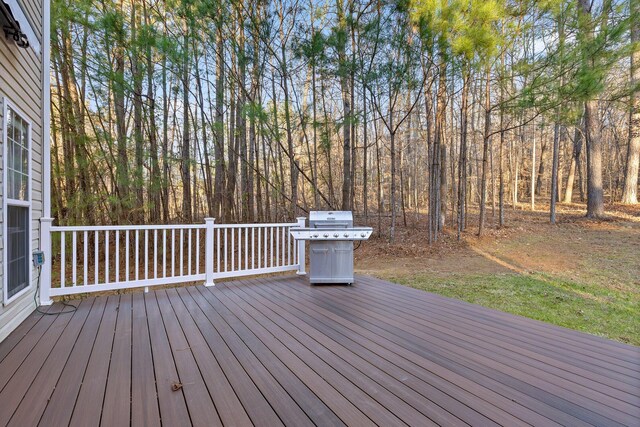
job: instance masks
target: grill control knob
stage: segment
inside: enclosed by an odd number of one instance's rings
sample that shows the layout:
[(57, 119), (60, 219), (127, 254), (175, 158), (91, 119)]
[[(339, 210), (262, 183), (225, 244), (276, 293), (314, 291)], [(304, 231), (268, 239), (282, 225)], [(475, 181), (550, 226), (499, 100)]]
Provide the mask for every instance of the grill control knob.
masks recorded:
[(365, 238), (363, 237), (365, 237), (365, 233), (361, 233), (361, 237)]
[(326, 238), (330, 237), (329, 236), (329, 234), (325, 233), (324, 236)]
[(347, 234), (346, 232), (344, 235), (345, 238), (348, 238), (349, 236), (348, 232)]
[(339, 236), (339, 234), (338, 233), (334, 233), (333, 237), (336, 238), (340, 237)]
[(314, 236), (312, 237), (317, 238), (319, 235), (317, 233), (312, 235)]

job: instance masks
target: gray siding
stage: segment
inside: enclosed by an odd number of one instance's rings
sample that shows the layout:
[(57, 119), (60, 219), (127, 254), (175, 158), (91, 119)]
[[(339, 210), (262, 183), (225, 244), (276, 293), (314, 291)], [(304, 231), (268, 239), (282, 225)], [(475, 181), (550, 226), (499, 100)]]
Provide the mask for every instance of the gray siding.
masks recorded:
[[(42, 54), (36, 55), (32, 49), (23, 49), (0, 37), (0, 101), (5, 98), (26, 116), (31, 123), (31, 147), (32, 167), (31, 176), (32, 226), (31, 233), (33, 250), (39, 248), (40, 220), (42, 213), (43, 200), (42, 187)], [(0, 342), (35, 309), (34, 296), (37, 285), (37, 270), (32, 270), (32, 284), (29, 291), (7, 305), (2, 300), (4, 293), (0, 291)], [(40, 0), (19, 0), (24, 12), (32, 23), (34, 31), (42, 45), (42, 26), (43, 6)], [(0, 140), (0, 198), (3, 198), (4, 161), (3, 157), (6, 141)], [(3, 237), (5, 216), (0, 203), (0, 260), (2, 260), (5, 242)], [(0, 139), (3, 138), (3, 115), (4, 105), (0, 105)], [(0, 285), (4, 286), (4, 265), (0, 261)]]

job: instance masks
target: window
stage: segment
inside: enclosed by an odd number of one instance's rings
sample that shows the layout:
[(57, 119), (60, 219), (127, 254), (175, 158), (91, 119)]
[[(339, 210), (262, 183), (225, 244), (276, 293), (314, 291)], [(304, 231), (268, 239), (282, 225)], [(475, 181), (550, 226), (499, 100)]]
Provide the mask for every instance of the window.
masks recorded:
[(17, 297), (30, 286), (30, 215), (31, 206), (30, 187), (30, 146), (31, 130), (29, 122), (25, 119), (5, 100), (4, 105), (3, 125), (4, 135), (4, 178), (4, 240), (4, 263), (5, 267), (4, 300), (5, 305)]

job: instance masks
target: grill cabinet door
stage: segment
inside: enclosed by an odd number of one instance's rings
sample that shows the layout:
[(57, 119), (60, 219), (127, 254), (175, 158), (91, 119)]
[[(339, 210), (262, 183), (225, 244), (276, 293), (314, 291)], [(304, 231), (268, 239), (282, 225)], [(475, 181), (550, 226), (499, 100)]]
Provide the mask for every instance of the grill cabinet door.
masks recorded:
[(333, 243), (333, 281), (336, 283), (353, 283), (353, 271), (354, 267), (353, 260), (353, 243), (350, 241), (338, 241)]
[(324, 282), (331, 280), (332, 262), (332, 258), (333, 256), (331, 247), (334, 243), (330, 242), (316, 241), (312, 241), (310, 244), (310, 281), (313, 283), (317, 281)]

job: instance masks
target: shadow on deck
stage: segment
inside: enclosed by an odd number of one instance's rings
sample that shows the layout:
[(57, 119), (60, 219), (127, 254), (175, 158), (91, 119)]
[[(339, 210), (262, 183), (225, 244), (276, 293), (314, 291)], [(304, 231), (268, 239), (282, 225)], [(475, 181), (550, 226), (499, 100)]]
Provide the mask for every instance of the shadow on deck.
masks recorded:
[[(83, 299), (75, 313), (46, 316), (34, 313), (0, 345), (0, 425), (166, 425), (352, 425), (537, 425), (638, 425), (640, 418), (640, 349), (638, 348), (366, 277), (358, 277), (355, 286), (310, 286), (304, 277), (273, 277), (222, 283), (211, 289), (201, 286)], [(67, 309), (54, 303), (49, 312)]]

